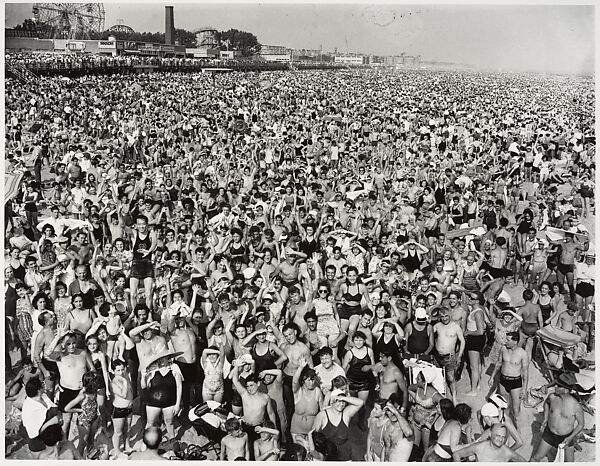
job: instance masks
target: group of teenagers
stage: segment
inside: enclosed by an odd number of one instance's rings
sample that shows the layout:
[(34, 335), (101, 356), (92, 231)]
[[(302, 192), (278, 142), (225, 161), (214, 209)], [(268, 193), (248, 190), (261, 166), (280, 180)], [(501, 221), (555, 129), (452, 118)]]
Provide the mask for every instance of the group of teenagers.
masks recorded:
[[(219, 403), (231, 414), (222, 424), (220, 460), (524, 461), (521, 406), (529, 407), (529, 377), (536, 332), (547, 324), (577, 335), (581, 341), (575, 352), (557, 351), (555, 364), (576, 363), (593, 345), (595, 255), (583, 219), (594, 214), (594, 163), (593, 116), (586, 113), (591, 102), (569, 100), (591, 83), (568, 78), (564, 83), (531, 76), (349, 70), (218, 75), (154, 74), (132, 77), (95, 77), (94, 87), (47, 77), (34, 85), (7, 80), (7, 171), (23, 170), (22, 188), (6, 205), (5, 270), (7, 397), (12, 403), (6, 428), (40, 458), (89, 458), (101, 436), (110, 439), (110, 458), (152, 459), (133, 449), (139, 433), (148, 450), (169, 450), (191, 425), (189, 413), (205, 402)], [(582, 406), (560, 385), (544, 400), (544, 431), (530, 457), (536, 462), (557, 447), (573, 458), (573, 442), (584, 428)], [(562, 233), (558, 239), (545, 239), (548, 227)], [(141, 416), (143, 428), (133, 435), (129, 429)], [(458, 392), (460, 379), (468, 379), (466, 393)], [(534, 103), (524, 98), (533, 92), (539, 97)], [(25, 129), (39, 121), (35, 135)]]

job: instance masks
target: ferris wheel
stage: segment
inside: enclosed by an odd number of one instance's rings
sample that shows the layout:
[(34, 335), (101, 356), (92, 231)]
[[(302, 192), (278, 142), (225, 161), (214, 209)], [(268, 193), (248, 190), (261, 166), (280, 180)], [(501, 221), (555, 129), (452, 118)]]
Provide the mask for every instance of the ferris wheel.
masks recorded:
[(105, 13), (103, 5), (99, 3), (35, 3), (32, 9), (34, 17), (37, 21), (46, 25), (51, 29), (53, 38), (78, 39), (93, 39), (93, 36), (104, 31)]

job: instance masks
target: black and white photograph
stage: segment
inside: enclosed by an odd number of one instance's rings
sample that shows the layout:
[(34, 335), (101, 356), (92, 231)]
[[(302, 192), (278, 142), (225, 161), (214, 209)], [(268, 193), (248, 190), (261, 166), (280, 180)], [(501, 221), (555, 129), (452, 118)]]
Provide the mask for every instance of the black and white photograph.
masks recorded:
[(120, 3), (4, 3), (4, 118), (5, 460), (132, 460), (430, 462), (594, 462), (596, 457), (595, 360), (596, 5), (592, 4), (310, 3), (303, 2), (175, 3), (133, 2)]

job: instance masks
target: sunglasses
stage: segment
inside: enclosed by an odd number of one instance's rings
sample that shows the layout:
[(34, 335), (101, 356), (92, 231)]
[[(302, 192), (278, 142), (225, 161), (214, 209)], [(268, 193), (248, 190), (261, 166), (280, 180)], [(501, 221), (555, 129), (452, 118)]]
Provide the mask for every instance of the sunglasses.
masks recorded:
[(319, 293), (328, 293), (328, 290), (324, 289), (320, 289), (319, 291), (318, 289)]

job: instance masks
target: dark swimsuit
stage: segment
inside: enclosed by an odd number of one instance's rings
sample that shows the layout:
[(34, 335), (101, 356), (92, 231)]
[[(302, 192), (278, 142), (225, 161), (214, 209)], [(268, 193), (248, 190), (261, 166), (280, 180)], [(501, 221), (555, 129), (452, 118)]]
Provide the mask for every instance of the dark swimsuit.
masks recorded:
[(269, 341), (267, 351), (261, 355), (257, 353), (255, 344), (250, 351), (252, 357), (255, 362), (255, 373), (259, 374), (261, 372), (265, 370), (272, 369), (276, 369), (275, 361), (277, 358), (275, 354), (272, 350)]
[(411, 333), (407, 340), (407, 352), (411, 354), (422, 354), (426, 351), (429, 346), (428, 325), (422, 330), (417, 330), (413, 324)]
[(510, 377), (512, 376), (506, 376), (500, 373), (499, 381), (500, 385), (502, 385), (506, 390), (509, 394), (513, 390), (520, 388), (522, 388), (523, 384), (522, 376)]
[(539, 304), (542, 315), (543, 321), (545, 322), (551, 317), (552, 307), (550, 301), (548, 304), (544, 304), (538, 303)]
[(521, 328), (524, 334), (529, 337), (535, 336), (536, 333), (539, 328), (539, 326), (537, 322), (532, 323), (526, 322), (522, 322), (521, 324)]
[(352, 315), (358, 315), (361, 311), (361, 307), (362, 295), (359, 290), (356, 294), (352, 294), (349, 292), (350, 286), (356, 286), (358, 289), (359, 287), (358, 283), (354, 285), (347, 285), (347, 291), (343, 295), (343, 299), (348, 302), (353, 303), (359, 303), (357, 304), (349, 304), (347, 303), (341, 306), (339, 315), (341, 319), (349, 320)]
[(131, 273), (130, 277), (138, 279), (153, 278), (154, 274), (152, 261), (145, 258), (138, 251), (138, 249), (143, 249), (150, 250), (152, 243), (149, 232), (147, 232), (146, 236), (143, 240), (138, 232), (133, 247), (133, 256), (131, 268)]
[(146, 395), (146, 401), (148, 406), (160, 408), (165, 408), (173, 406), (176, 404), (176, 382), (172, 371), (170, 370), (167, 374), (163, 376), (160, 371), (156, 371), (149, 384)]
[(409, 251), (408, 254), (401, 262), (406, 269), (408, 273), (412, 273), (415, 271), (420, 269), (421, 265), (421, 261), (416, 251), (413, 256)]
[(340, 421), (338, 425), (333, 425), (329, 417), (328, 410), (324, 410), (327, 418), (327, 423), (321, 432), (323, 435), (337, 447), (337, 461), (348, 461), (352, 459), (352, 445), (349, 436), (349, 428), (343, 418), (343, 414), (340, 414)]
[(390, 340), (386, 343), (384, 339), (384, 335), (382, 333), (379, 337), (373, 346), (374, 356), (376, 362), (380, 361), (380, 356), (381, 352), (385, 352), (392, 355), (392, 361), (401, 369), (400, 348), (394, 334)]
[(364, 357), (360, 358), (356, 357), (353, 351), (349, 350), (352, 354), (352, 358), (349, 364), (349, 367), (346, 375), (349, 383), (349, 390), (358, 392), (370, 390), (371, 382), (370, 372), (362, 372), (363, 367), (371, 364), (371, 362), (367, 351)]

